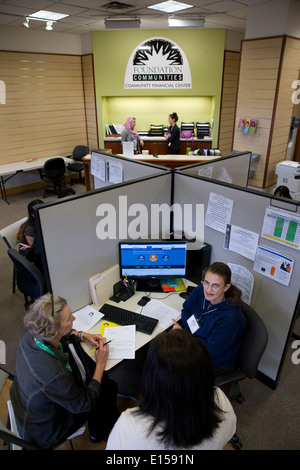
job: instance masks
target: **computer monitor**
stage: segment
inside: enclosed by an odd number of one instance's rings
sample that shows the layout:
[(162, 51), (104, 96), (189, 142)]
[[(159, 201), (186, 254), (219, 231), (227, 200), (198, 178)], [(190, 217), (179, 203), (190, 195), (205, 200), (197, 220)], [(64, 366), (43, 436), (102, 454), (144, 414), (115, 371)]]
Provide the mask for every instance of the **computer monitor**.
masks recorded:
[(170, 240), (168, 241), (141, 241), (137, 242), (133, 241), (119, 242), (119, 255), (120, 273), (122, 278), (132, 279), (137, 281), (137, 290), (157, 292), (162, 292), (160, 281), (161, 278), (166, 278), (185, 277), (186, 273), (187, 245), (186, 242)]

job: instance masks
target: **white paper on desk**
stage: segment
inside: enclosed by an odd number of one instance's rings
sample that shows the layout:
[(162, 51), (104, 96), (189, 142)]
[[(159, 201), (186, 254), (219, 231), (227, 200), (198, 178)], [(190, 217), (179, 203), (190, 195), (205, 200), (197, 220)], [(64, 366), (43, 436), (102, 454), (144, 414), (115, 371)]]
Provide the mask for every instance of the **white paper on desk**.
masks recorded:
[(160, 301), (155, 299), (151, 299), (151, 301), (146, 304), (142, 309), (138, 309), (137, 312), (141, 313), (146, 316), (154, 318), (159, 320), (158, 324), (161, 328), (165, 329), (172, 325), (172, 318), (176, 319), (180, 314), (180, 312), (172, 308)]
[(77, 330), (78, 331), (87, 331), (91, 328), (105, 315), (94, 308), (88, 305), (88, 306), (84, 307), (81, 309), (73, 313), (75, 319), (73, 323), (73, 328)]
[(109, 345), (109, 359), (135, 359), (135, 337), (136, 329), (135, 325), (128, 325), (130, 326), (106, 327), (104, 330), (104, 336), (106, 339), (106, 341), (113, 340)]

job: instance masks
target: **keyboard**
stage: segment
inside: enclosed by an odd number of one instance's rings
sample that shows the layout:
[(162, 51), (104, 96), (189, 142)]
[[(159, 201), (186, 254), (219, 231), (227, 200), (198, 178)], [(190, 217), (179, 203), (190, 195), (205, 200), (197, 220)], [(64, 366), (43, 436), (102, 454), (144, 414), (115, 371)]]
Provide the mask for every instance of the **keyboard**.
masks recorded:
[(104, 304), (100, 309), (100, 312), (102, 312), (107, 320), (123, 326), (130, 325), (136, 325), (136, 330), (143, 333), (151, 335), (154, 329), (158, 322), (158, 320), (141, 314), (121, 308), (117, 306), (108, 304)]

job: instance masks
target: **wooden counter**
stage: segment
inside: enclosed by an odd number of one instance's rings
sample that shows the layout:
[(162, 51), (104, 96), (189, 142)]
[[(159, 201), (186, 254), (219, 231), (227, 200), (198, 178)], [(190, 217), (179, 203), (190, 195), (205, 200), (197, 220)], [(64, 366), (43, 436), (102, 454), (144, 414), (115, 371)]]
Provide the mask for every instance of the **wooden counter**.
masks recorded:
[[(156, 154), (159, 155), (168, 155), (168, 145), (166, 139), (163, 137), (145, 137), (141, 136), (141, 138), (144, 142), (144, 145), (141, 150), (148, 150), (150, 155)], [(193, 138), (193, 140), (180, 139), (180, 155), (185, 155), (187, 147), (189, 147), (193, 150), (200, 149), (203, 154), (203, 148), (212, 148), (212, 139), (199, 139)], [(122, 154), (122, 144), (120, 135), (114, 137), (106, 137), (104, 140), (104, 145), (106, 149), (111, 149), (112, 154)]]

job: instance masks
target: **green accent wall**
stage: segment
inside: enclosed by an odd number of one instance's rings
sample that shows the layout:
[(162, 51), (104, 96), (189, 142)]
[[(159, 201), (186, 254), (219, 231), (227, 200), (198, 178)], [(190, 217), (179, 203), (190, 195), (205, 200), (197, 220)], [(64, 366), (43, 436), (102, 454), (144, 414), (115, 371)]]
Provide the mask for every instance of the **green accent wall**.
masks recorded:
[[(95, 79), (100, 145), (102, 146), (105, 135), (105, 124), (124, 124), (128, 116), (136, 116), (138, 130), (148, 130), (151, 124), (168, 124), (168, 115), (176, 110), (179, 117), (178, 126), (182, 122), (204, 122), (214, 120), (213, 141), (213, 146), (217, 147), (217, 142), (221, 95), (225, 41), (225, 29), (173, 30), (160, 30), (102, 31), (93, 32), (93, 44)], [(192, 80), (192, 89), (158, 89), (136, 90), (124, 88), (124, 81), (127, 64), (131, 54), (138, 45), (147, 39), (156, 37), (163, 37), (175, 42), (184, 52), (189, 63)]]

